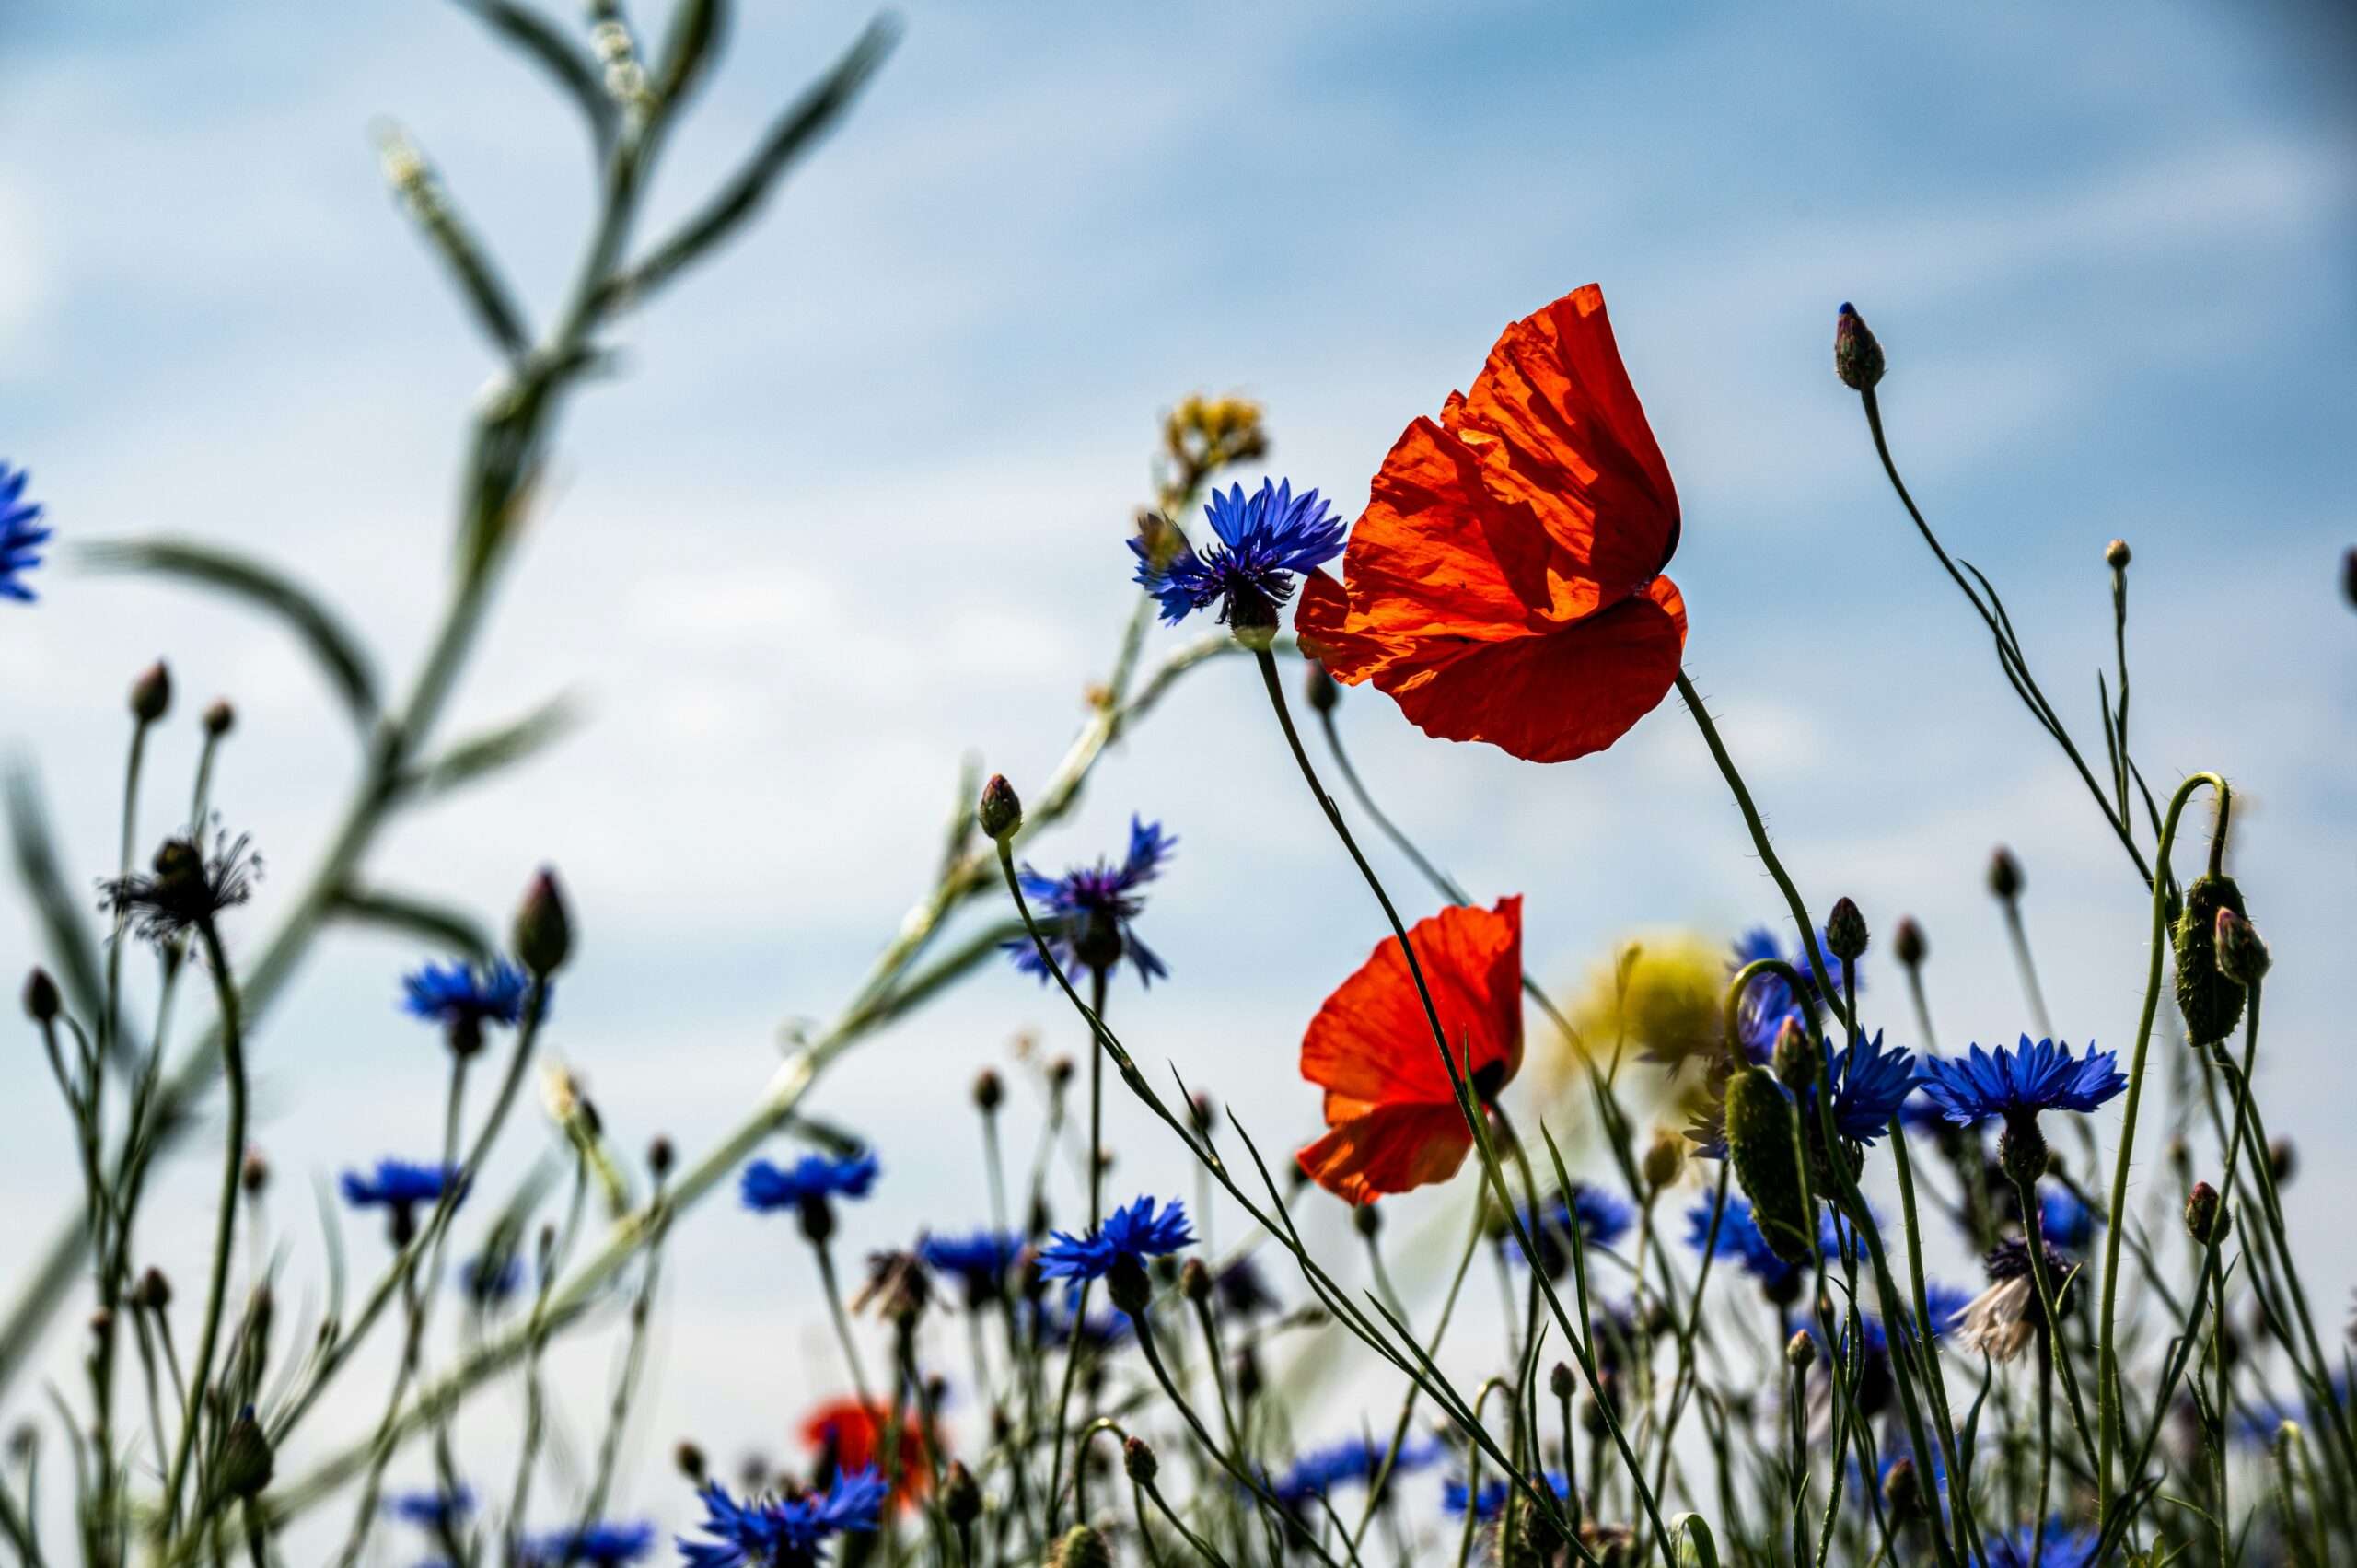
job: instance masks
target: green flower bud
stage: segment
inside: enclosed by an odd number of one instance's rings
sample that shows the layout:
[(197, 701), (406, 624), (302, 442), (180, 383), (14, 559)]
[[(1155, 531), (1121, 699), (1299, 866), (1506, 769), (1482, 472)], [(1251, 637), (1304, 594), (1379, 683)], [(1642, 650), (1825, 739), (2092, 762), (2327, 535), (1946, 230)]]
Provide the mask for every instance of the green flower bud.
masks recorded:
[(1827, 945), (1834, 956), (1848, 964), (1866, 952), (1870, 940), (1869, 932), (1862, 913), (1852, 900), (1845, 896), (1837, 900), (1829, 915), (1825, 930)]
[(1785, 1347), (1784, 1357), (1787, 1366), (1795, 1373), (1806, 1373), (1814, 1364), (1817, 1354), (1816, 1340), (1805, 1330), (1797, 1330), (1789, 1339)]
[(268, 1486), (275, 1470), (272, 1446), (250, 1405), (239, 1411), (228, 1429), (221, 1453), (217, 1478), (225, 1492), (241, 1498), (253, 1498)]
[(2131, 553), (2129, 544), (2122, 539), (2113, 539), (2105, 550), (2105, 559), (2107, 565), (2116, 572), (2125, 570), (2131, 561)]
[(1111, 1568), (1113, 1560), (1109, 1546), (1102, 1535), (1085, 1524), (1075, 1524), (1057, 1541), (1051, 1554), (1051, 1568)]
[(2025, 884), (2021, 866), (2008, 849), (2001, 845), (1992, 852), (1987, 876), (1987, 884), (1991, 894), (2000, 900), (2010, 902), (2019, 897)]
[(2189, 1236), (2198, 1244), (2206, 1247), (2222, 1244), (2231, 1229), (2231, 1216), (2218, 1191), (2207, 1181), (2200, 1181), (2191, 1190), (2185, 1207), (2185, 1223)]
[(1902, 916), (1893, 930), (1893, 952), (1901, 964), (1910, 969), (1920, 966), (1928, 955), (1928, 943), (1921, 925), (1910, 916)]
[(962, 1527), (970, 1525), (983, 1511), (983, 1499), (978, 1481), (962, 1460), (952, 1459), (945, 1469), (942, 1481), (942, 1504), (945, 1515), (953, 1526)]
[(1755, 1218), (1775, 1256), (1794, 1265), (1810, 1261), (1812, 1238), (1800, 1164), (1797, 1108), (1792, 1097), (1769, 1070), (1754, 1065), (1736, 1074), (1727, 1086), (1725, 1137), (1736, 1179), (1754, 1207)]
[(235, 723), (235, 709), (226, 698), (215, 700), (205, 711), (203, 721), (204, 729), (209, 736), (218, 738), (229, 733)]
[(984, 834), (995, 842), (1004, 840), (1020, 829), (1023, 821), (1023, 807), (1015, 790), (1003, 774), (993, 774), (984, 786), (978, 804), (977, 819)]
[(43, 969), (35, 966), (29, 972), (23, 990), (23, 1005), (28, 1016), (38, 1024), (52, 1023), (58, 1016), (62, 1005), (60, 993), (54, 981)]
[(535, 877), (520, 905), (515, 920), (512, 940), (516, 956), (531, 975), (545, 980), (563, 965), (570, 954), (573, 937), (565, 901), (552, 868), (543, 868)]
[(1306, 700), (1312, 710), (1322, 714), (1331, 713), (1339, 706), (1341, 687), (1318, 662), (1313, 660), (1308, 662), (1305, 684)]
[(1573, 1374), (1567, 1363), (1557, 1361), (1550, 1373), (1550, 1391), (1558, 1400), (1571, 1398), (1574, 1388)]
[(2268, 948), (2246, 916), (2231, 909), (2222, 907), (2217, 912), (2213, 935), (2219, 970), (2223, 976), (2247, 989), (2259, 982), (2272, 962)]
[(1158, 1458), (1152, 1447), (1139, 1437), (1130, 1436), (1123, 1445), (1123, 1460), (1125, 1471), (1132, 1481), (1142, 1486), (1153, 1483), (1158, 1472)]
[(1657, 1134), (1646, 1151), (1642, 1167), (1642, 1174), (1648, 1186), (1655, 1191), (1665, 1189), (1676, 1181), (1682, 1170), (1685, 1157), (1683, 1141), (1673, 1134), (1666, 1132)]
[(1920, 1482), (1912, 1457), (1902, 1455), (1892, 1462), (1885, 1475), (1882, 1488), (1885, 1503), (1895, 1517), (1901, 1520), (1912, 1517), (1921, 1504)]
[(135, 720), (142, 726), (152, 725), (165, 716), (169, 707), (172, 692), (172, 684), (167, 666), (160, 659), (148, 668), (134, 682), (130, 693), (130, 707)]
[(1844, 302), (1839, 310), (1835, 348), (1835, 366), (1838, 377), (1846, 386), (1862, 392), (1872, 389), (1885, 375), (1886, 359), (1877, 340), (1851, 304)]
[(2188, 887), (2174, 935), (2176, 995), (2190, 1045), (2206, 1046), (2229, 1038), (2240, 1018), (2244, 1004), (2244, 987), (2220, 970), (2217, 946), (2218, 917), (2222, 910), (2243, 915), (2244, 904), (2238, 888), (2230, 877), (2204, 874)]

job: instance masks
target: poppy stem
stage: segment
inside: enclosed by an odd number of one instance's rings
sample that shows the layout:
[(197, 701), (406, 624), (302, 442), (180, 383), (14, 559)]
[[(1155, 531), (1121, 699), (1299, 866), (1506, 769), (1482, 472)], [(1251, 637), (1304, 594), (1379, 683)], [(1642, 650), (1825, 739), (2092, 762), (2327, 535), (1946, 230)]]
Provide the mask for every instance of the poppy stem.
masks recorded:
[[(1754, 802), (1689, 677), (1681, 667), (1677, 678), (1676, 686), (1701, 733), (1716, 765), (1734, 795), (1760, 858), (1783, 896), (1816, 976), (1832, 973), (1820, 948), (1816, 927), (1805, 905), (1774, 850)], [(1847, 1008), (1827, 990), (1822, 1001), (1846, 1027), (1850, 1021)]]

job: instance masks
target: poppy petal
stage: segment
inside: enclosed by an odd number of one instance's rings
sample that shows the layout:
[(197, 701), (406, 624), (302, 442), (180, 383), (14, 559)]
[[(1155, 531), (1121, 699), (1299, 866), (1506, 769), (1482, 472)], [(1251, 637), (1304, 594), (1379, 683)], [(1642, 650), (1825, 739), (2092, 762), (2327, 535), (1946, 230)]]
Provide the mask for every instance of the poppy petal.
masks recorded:
[[(1332, 993), (1307, 1028), (1300, 1054), (1303, 1077), (1328, 1089), (1328, 1120), (1358, 1115), (1364, 1108), (1416, 1104), (1443, 1107), (1451, 1118), (1457, 1116), (1452, 1086), (1435, 1051), (1431, 1028), (1397, 940), (1387, 936), (1363, 967)], [(1521, 1059), (1521, 899), (1510, 896), (1490, 910), (1455, 905), (1415, 923), (1409, 935), (1440, 1019), (1469, 1074), (1503, 1063), (1502, 1083), (1511, 1079)]]
[(1341, 1122), (1296, 1155), (1303, 1172), (1353, 1204), (1364, 1204), (1383, 1196), (1448, 1179), (1458, 1170), (1471, 1146), (1471, 1138), (1457, 1106), (1387, 1105)]
[(1436, 738), (1489, 742), (1525, 761), (1553, 763), (1608, 748), (1662, 701), (1676, 681), (1687, 632), (1682, 597), (1668, 578), (1657, 576), (1644, 594), (1551, 633), (1500, 643), (1462, 645), (1417, 669), (1394, 667), (1376, 683), (1395, 697), (1406, 717)]

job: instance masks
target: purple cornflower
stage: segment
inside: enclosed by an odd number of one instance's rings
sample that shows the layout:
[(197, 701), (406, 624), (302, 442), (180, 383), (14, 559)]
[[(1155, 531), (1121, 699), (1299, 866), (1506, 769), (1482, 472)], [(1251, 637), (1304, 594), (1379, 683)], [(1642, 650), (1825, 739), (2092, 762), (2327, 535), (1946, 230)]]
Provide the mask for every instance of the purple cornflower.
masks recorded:
[(52, 530), (39, 525), (44, 508), (39, 504), (21, 499), (29, 476), (29, 471), (0, 459), (0, 597), (29, 603), (38, 597), (21, 580), (22, 575), (41, 563), (39, 549), (52, 537)]
[(677, 1540), (688, 1568), (811, 1568), (826, 1560), (828, 1541), (845, 1531), (872, 1531), (877, 1527), (888, 1488), (879, 1472), (870, 1467), (839, 1475), (828, 1492), (793, 1499), (738, 1503), (717, 1482), (710, 1483), (698, 1493), (707, 1511), (701, 1528), (709, 1540)]
[(1163, 620), (1176, 624), (1193, 611), (1219, 605), (1219, 621), (1243, 633), (1273, 634), (1279, 608), (1292, 597), (1295, 575), (1314, 570), (1341, 552), (1345, 527), (1313, 488), (1295, 498), (1288, 482), (1265, 481), (1248, 499), (1239, 483), (1224, 494), (1214, 490), (1204, 512), (1218, 542), (1198, 551), (1183, 539), (1134, 538), (1128, 541), (1139, 563), (1135, 581), (1161, 602)]
[(480, 1047), (486, 1023), (515, 1027), (521, 1021), (529, 984), (521, 970), (504, 958), (486, 967), (459, 961), (443, 965), (428, 962), (403, 979), (402, 1008), (413, 1016), (443, 1026), (454, 1051), (469, 1055)]
[[(1178, 842), (1156, 823), (1146, 823), (1133, 814), (1127, 856), (1118, 866), (1102, 858), (1092, 867), (1078, 867), (1052, 879), (1024, 865), (1018, 877), (1057, 966), (1069, 974), (1080, 970), (1111, 971), (1126, 956), (1145, 985), (1167, 973), (1165, 964), (1137, 936), (1132, 925), (1144, 905), (1136, 889), (1156, 877)], [(1051, 973), (1028, 935), (1002, 945), (1018, 969), (1047, 981)]]

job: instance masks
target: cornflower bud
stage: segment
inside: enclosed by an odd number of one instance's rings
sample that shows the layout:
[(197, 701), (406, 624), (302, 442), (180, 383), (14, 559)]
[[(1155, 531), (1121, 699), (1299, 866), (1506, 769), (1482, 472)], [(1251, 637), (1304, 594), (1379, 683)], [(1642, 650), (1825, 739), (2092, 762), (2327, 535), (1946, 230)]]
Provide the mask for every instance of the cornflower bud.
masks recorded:
[(56, 1018), (61, 1009), (61, 996), (55, 982), (44, 970), (37, 966), (29, 970), (23, 991), (23, 1005), (28, 1016), (39, 1024), (49, 1024)]
[(983, 1506), (981, 1491), (974, 1476), (962, 1460), (952, 1459), (943, 1472), (942, 1503), (945, 1515), (952, 1525), (961, 1528), (970, 1526), (981, 1516)]
[(1833, 955), (1846, 964), (1854, 960), (1865, 952), (1869, 945), (1869, 932), (1862, 913), (1852, 900), (1845, 896), (1838, 900), (1829, 913), (1825, 930), (1827, 944)]
[(1207, 1266), (1198, 1258), (1190, 1256), (1180, 1267), (1179, 1288), (1183, 1296), (1191, 1303), (1200, 1306), (1211, 1299), (1215, 1284)]
[(249, 1195), (259, 1195), (267, 1190), (271, 1178), (271, 1167), (266, 1155), (259, 1146), (250, 1144), (245, 1151), (240, 1168), (240, 1185)]
[(1552, 1365), (1550, 1376), (1550, 1391), (1558, 1400), (1572, 1398), (1575, 1386), (1573, 1371), (1567, 1364), (1560, 1360)]
[(691, 1440), (681, 1440), (675, 1449), (675, 1464), (682, 1476), (700, 1487), (704, 1484), (708, 1474), (707, 1458), (700, 1446)]
[(160, 1270), (151, 1266), (144, 1272), (125, 1297), (129, 1304), (136, 1310), (162, 1311), (168, 1307), (172, 1298), (172, 1291), (167, 1276)]
[(2259, 981), (2272, 962), (2267, 947), (2247, 918), (2230, 907), (2221, 907), (2216, 913), (2214, 938), (2219, 970), (2225, 978), (2247, 989)]
[(2107, 545), (2105, 552), (2105, 559), (2107, 565), (2116, 572), (2125, 570), (2131, 561), (2131, 551), (2126, 540), (2115, 538)]
[(552, 868), (543, 868), (530, 884), (516, 917), (512, 939), (516, 956), (531, 974), (544, 980), (562, 967), (570, 955), (573, 935), (564, 900)]
[(1023, 807), (1015, 790), (1003, 774), (993, 774), (984, 786), (978, 804), (977, 819), (985, 835), (994, 842), (1003, 841), (1021, 828), (1023, 820)]
[(2198, 1244), (2206, 1247), (2222, 1244), (2231, 1230), (2231, 1215), (2217, 1190), (2205, 1180), (2197, 1182), (2189, 1196), (2185, 1209), (2185, 1222), (2189, 1237)]
[(1152, 1447), (1139, 1437), (1132, 1436), (1125, 1441), (1123, 1451), (1124, 1468), (1130, 1479), (1141, 1486), (1151, 1484), (1158, 1474), (1158, 1458)]
[(1886, 1472), (1882, 1487), (1885, 1503), (1896, 1518), (1904, 1519), (1911, 1517), (1921, 1504), (1920, 1483), (1914, 1461), (1910, 1456), (1902, 1455), (1892, 1462)]
[(1885, 375), (1886, 357), (1877, 341), (1851, 303), (1843, 302), (1838, 314), (1835, 350), (1835, 366), (1838, 377), (1849, 388), (1863, 392), (1872, 389)]
[(1992, 852), (1987, 874), (1987, 884), (1991, 893), (2002, 900), (2010, 902), (2019, 897), (2024, 886), (2024, 877), (2019, 864), (2009, 850), (2001, 844)]
[(142, 726), (152, 725), (165, 716), (169, 707), (172, 692), (172, 687), (168, 667), (159, 659), (139, 676), (131, 689), (130, 706), (135, 720)]
[(651, 1141), (648, 1151), (647, 1161), (651, 1173), (658, 1182), (666, 1179), (674, 1166), (676, 1156), (675, 1148), (669, 1137), (658, 1134)]
[(217, 1480), (225, 1491), (237, 1497), (251, 1499), (267, 1487), (275, 1470), (272, 1447), (251, 1405), (242, 1408), (230, 1425), (220, 1456)]
[(1902, 916), (1893, 929), (1893, 953), (1901, 964), (1910, 969), (1920, 966), (1928, 954), (1928, 943), (1921, 925), (1910, 916)]
[(1771, 1067), (1778, 1080), (1795, 1093), (1801, 1092), (1815, 1081), (1817, 1063), (1805, 1028), (1798, 1019), (1787, 1016), (1781, 1026), (1771, 1051)]
[(1305, 680), (1305, 695), (1309, 706), (1321, 714), (1330, 713), (1340, 704), (1341, 685), (1334, 680), (1322, 665), (1313, 660), (1309, 661)]
[(234, 707), (226, 698), (221, 698), (210, 704), (203, 714), (203, 723), (207, 735), (216, 739), (228, 734), (234, 726), (236, 714)]
[(1682, 1170), (1685, 1156), (1683, 1140), (1669, 1132), (1656, 1133), (1643, 1158), (1642, 1173), (1649, 1187), (1657, 1191), (1673, 1184)]
[(1048, 1068), (1049, 1084), (1052, 1092), (1062, 1094), (1070, 1085), (1077, 1069), (1074, 1061), (1068, 1054), (1053, 1058)]
[(1004, 1086), (1000, 1076), (993, 1069), (984, 1068), (975, 1077), (971, 1091), (972, 1101), (976, 1108), (986, 1116), (994, 1113), (1004, 1101)]
[(1086, 1524), (1075, 1524), (1056, 1543), (1051, 1552), (1051, 1568), (1111, 1568), (1113, 1558), (1109, 1545), (1102, 1535)]
[(2289, 1183), (2297, 1171), (2298, 1164), (2294, 1146), (2288, 1137), (2280, 1136), (2270, 1141), (2268, 1152), (2270, 1171), (2279, 1187)]
[(1805, 1373), (1814, 1364), (1817, 1353), (1816, 1341), (1805, 1330), (1793, 1333), (1785, 1347), (1784, 1357), (1787, 1366), (1796, 1373)]

